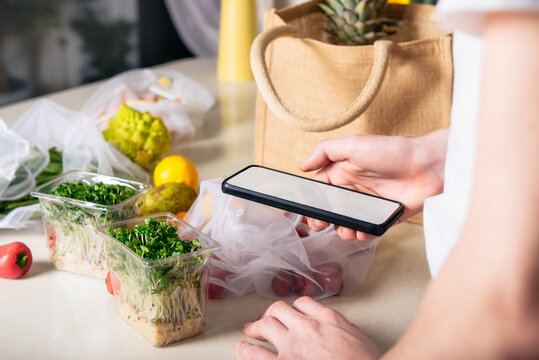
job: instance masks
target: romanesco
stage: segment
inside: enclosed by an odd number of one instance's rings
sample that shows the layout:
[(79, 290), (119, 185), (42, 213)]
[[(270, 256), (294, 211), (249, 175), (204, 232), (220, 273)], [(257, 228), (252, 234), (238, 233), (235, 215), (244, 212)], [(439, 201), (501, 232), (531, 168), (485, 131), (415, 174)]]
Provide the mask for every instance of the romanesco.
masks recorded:
[(135, 162), (145, 169), (150, 170), (169, 150), (171, 138), (169, 131), (159, 117), (153, 117), (147, 112), (142, 113), (123, 104), (110, 122), (108, 129), (103, 132), (104, 137), (107, 141), (111, 141), (121, 148), (124, 153)]

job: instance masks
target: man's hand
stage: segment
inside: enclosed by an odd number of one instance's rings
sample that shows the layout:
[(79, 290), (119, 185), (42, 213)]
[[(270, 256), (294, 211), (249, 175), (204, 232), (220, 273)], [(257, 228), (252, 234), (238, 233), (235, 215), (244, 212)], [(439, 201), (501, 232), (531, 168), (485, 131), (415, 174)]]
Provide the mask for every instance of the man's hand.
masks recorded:
[[(423, 136), (414, 137), (394, 136), (360, 135), (351, 136), (339, 139), (322, 141), (316, 147), (311, 156), (300, 165), (300, 170), (305, 171), (319, 170), (313, 178), (325, 182), (399, 201), (405, 205), (405, 211), (400, 220), (404, 220), (422, 211), (424, 200), (428, 197), (438, 194), (443, 190), (443, 180), (447, 142), (448, 128), (444, 128)], [(340, 237), (345, 240), (357, 239), (366, 241), (371, 240), (374, 236), (343, 227), (336, 227)], [(319, 220), (308, 219), (309, 226), (317, 231), (330, 225)]]
[(245, 324), (243, 330), (245, 334), (251, 337), (266, 340), (272, 344), (277, 350), (278, 356), (262, 347), (248, 342), (239, 342), (236, 346), (236, 352), (243, 360), (258, 359), (314, 359), (358, 359), (367, 360), (380, 358), (380, 354), (375, 345), (354, 325), (349, 322), (339, 313), (318, 303), (310, 297), (301, 297), (295, 301), (292, 308), (283, 301), (278, 301), (271, 305), (258, 321)]

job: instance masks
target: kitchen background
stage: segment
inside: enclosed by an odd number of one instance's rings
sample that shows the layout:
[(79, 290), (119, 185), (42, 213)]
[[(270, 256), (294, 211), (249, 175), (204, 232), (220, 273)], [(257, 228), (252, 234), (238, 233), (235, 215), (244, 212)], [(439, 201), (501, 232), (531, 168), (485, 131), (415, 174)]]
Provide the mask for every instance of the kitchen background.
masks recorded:
[[(147, 67), (178, 59), (196, 56), (215, 57), (217, 53), (220, 0), (1, 0), (0, 5), (0, 106), (109, 77), (126, 70), (139, 67)], [(262, 15), (264, 11), (273, 7), (280, 8), (303, 2), (303, 0), (257, 0), (259, 27), (262, 27)], [(413, 2), (435, 3), (436, 0), (417, 0)]]

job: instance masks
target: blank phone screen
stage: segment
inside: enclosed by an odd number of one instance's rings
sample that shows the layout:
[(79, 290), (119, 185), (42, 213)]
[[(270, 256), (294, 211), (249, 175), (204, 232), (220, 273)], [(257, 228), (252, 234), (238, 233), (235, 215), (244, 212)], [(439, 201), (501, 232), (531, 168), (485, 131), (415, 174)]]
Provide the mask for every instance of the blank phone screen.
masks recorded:
[(320, 209), (340, 215), (378, 225), (382, 224), (397, 211), (401, 204), (396, 202), (325, 184), (262, 167), (253, 166), (248, 168), (227, 180), (228, 184), (248, 190), (314, 208)]

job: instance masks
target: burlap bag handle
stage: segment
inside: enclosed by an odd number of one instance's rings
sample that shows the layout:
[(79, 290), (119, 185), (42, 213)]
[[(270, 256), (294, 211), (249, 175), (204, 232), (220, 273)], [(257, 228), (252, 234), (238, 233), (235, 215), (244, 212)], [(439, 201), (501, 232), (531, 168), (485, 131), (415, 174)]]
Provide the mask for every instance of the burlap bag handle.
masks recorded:
[(301, 33), (291, 25), (282, 25), (268, 29), (257, 36), (252, 45), (250, 58), (252, 70), (260, 93), (268, 106), (277, 117), (289, 125), (305, 131), (318, 132), (333, 130), (348, 124), (359, 117), (368, 107), (374, 99), (381, 87), (385, 76), (391, 52), (392, 42), (387, 40), (379, 40), (374, 43), (374, 59), (370, 75), (362, 91), (349, 108), (333, 116), (327, 118), (313, 119), (291, 110), (276, 92), (269, 76), (265, 60), (265, 52), (268, 45), (275, 39), (286, 36), (302, 38)]

